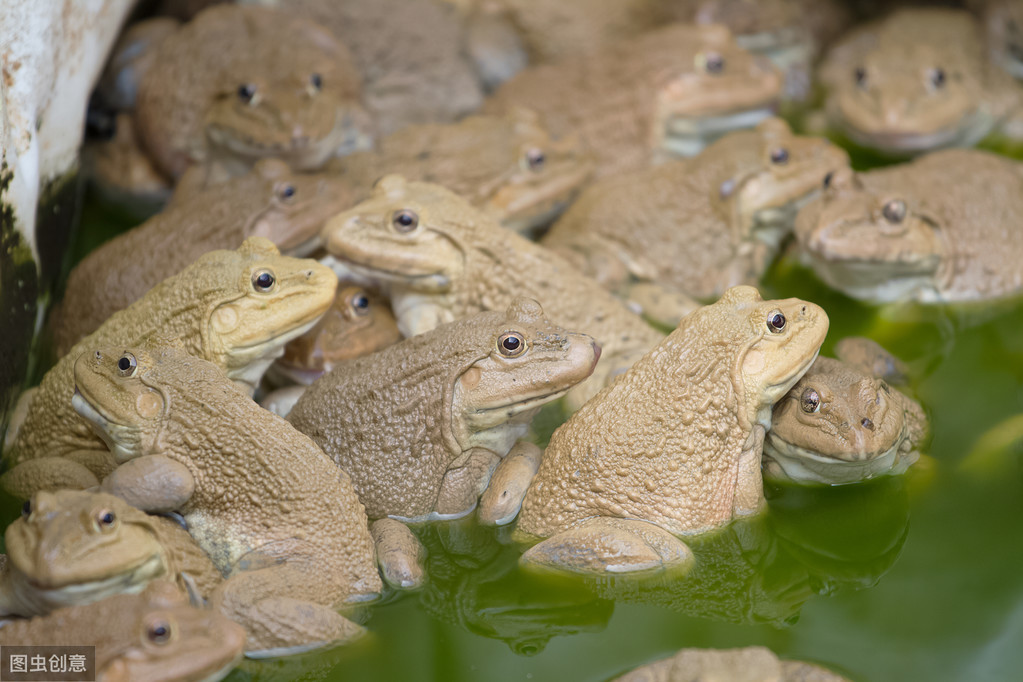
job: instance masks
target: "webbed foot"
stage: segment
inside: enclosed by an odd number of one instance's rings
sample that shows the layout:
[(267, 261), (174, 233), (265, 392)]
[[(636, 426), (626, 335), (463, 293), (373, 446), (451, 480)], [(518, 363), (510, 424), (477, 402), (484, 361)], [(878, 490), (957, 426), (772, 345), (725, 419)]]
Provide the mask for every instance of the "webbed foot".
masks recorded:
[(518, 514), (527, 489), (538, 469), (542, 456), (542, 450), (532, 443), (521, 441), (516, 443), (498, 465), (485, 492), (480, 499), (480, 503), (477, 513), (479, 524), (488, 526), (500, 526), (510, 524)]
[(415, 589), (422, 586), (425, 580), (425, 575), (423, 567), (426, 551), (416, 536), (402, 523), (394, 519), (386, 518), (372, 522), (370, 529), (376, 548), (377, 561), (384, 581), (396, 589)]

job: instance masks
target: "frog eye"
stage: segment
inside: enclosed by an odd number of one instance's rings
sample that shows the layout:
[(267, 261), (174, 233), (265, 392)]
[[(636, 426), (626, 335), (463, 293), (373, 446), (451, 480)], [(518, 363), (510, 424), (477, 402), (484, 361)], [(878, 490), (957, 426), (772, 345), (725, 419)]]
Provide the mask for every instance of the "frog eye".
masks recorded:
[(93, 518), (94, 527), (101, 533), (105, 533), (110, 532), (116, 528), (117, 524), (117, 518), (115, 513), (107, 509), (100, 509), (94, 513)]
[(786, 318), (780, 310), (772, 310), (767, 317), (767, 324), (769, 331), (776, 334), (781, 333), (785, 330), (786, 324)]
[(268, 292), (274, 287), (276, 280), (273, 274), (267, 270), (260, 270), (252, 274), (252, 284), (255, 290), (259, 292)]
[(134, 355), (126, 352), (118, 359), (117, 364), (118, 373), (123, 377), (129, 377), (134, 375), (137, 367), (137, 361)]
[(862, 427), (873, 432), (874, 428), (874, 423), (868, 418), (864, 417), (860, 422)]
[(722, 73), (725, 67), (725, 58), (716, 52), (709, 52), (704, 55), (704, 68), (707, 73), (714, 74), (718, 74)]
[(830, 189), (834, 175), (834, 171), (829, 171), (823, 178), (823, 189)]
[(419, 223), (419, 218), (417, 214), (409, 209), (395, 211), (392, 217), (392, 224), (397, 231), (403, 233), (407, 233), (415, 230)]
[(806, 388), (800, 396), (800, 408), (806, 413), (818, 413), (820, 406), (820, 397), (817, 391), (812, 388)]
[(861, 67), (857, 67), (854, 71), (854, 78), (857, 85), (861, 88), (866, 88), (867, 84), (867, 74), (865, 68)]
[(296, 195), (296, 190), (294, 186), (290, 184), (281, 184), (274, 188), (276, 196), (282, 201), (287, 202), (291, 202)]
[(928, 80), (931, 86), (935, 89), (942, 89), (946, 83), (946, 76), (945, 71), (939, 67), (928, 71)]
[(172, 625), (168, 620), (162, 619), (155, 619), (146, 626), (146, 636), (149, 641), (158, 645), (163, 645), (169, 643), (173, 637), (174, 631)]
[(546, 159), (544, 152), (540, 149), (536, 148), (532, 148), (526, 151), (524, 159), (529, 170), (538, 171), (544, 167)]
[(23, 504), (21, 510), (21, 514), (23, 519), (27, 519), (31, 514), (32, 510), (31, 501), (27, 499)]
[(356, 315), (364, 316), (370, 313), (370, 302), (368, 297), (363, 291), (358, 291), (351, 296), (350, 301), (350, 307), (352, 308)]
[(526, 351), (526, 343), (522, 335), (516, 332), (510, 332), (500, 335), (497, 346), (500, 353), (507, 357), (517, 357)]
[(313, 73), (310, 78), (310, 84), (315, 91), (318, 92), (322, 90), (323, 85), (322, 76), (317, 73)]
[(254, 103), (257, 90), (256, 86), (252, 84), (243, 84), (238, 87), (237, 94), (240, 100), (248, 104)]
[(783, 165), (787, 163), (789, 159), (789, 154), (786, 148), (778, 148), (770, 151), (770, 159), (773, 164), (779, 165)]
[(905, 202), (899, 199), (894, 199), (886, 202), (882, 209), (882, 215), (888, 222), (897, 224), (902, 222), (906, 218), (907, 208)]

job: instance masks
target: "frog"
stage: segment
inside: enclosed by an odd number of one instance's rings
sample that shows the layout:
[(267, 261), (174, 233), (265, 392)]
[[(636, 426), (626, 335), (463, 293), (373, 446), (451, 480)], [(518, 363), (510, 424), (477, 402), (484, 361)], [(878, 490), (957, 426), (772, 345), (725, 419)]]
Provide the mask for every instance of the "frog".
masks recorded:
[(289, 422), (311, 438), (349, 475), (370, 519), (391, 518), (408, 523), (454, 519), (472, 513), (500, 461), (523, 435), (541, 406), (559, 398), (592, 373), (601, 351), (592, 337), (554, 325), (536, 300), (517, 297), (505, 310), (479, 312), (405, 340), (376, 353), (344, 363), (311, 384), (288, 415)]
[(38, 389), (29, 396), (23, 421), (7, 429), (4, 457), (8, 470), (0, 479), (0, 483), (11, 496), (26, 500), (35, 490), (84, 489), (98, 485), (117, 463), (119, 451), (111, 451), (72, 407), (75, 390), (74, 365), (80, 355), (93, 346), (108, 343), (177, 343), (195, 355), (216, 363), (251, 395), (268, 366), (283, 353), (286, 343), (311, 328), (333, 303), (337, 280), (332, 270), (313, 260), (281, 256), (277, 247), (264, 237), (250, 237), (235, 251), (221, 250), (208, 252), (178, 274), (163, 281), (130, 306), (112, 315), (101, 327), (78, 343), (46, 373)]
[(846, 678), (821, 666), (800, 661), (780, 660), (771, 650), (760, 645), (733, 649), (712, 649), (684, 648), (670, 657), (640, 666), (619, 677), (615, 678), (614, 682), (690, 682), (694, 680), (729, 680), (733, 682), (850, 682)]
[(504, 310), (516, 297), (525, 296), (540, 301), (549, 316), (560, 324), (594, 337), (602, 349), (601, 361), (593, 375), (570, 392), (566, 402), (574, 410), (606, 383), (659, 342), (663, 335), (626, 307), (624, 303), (557, 254), (501, 226), (454, 193), (434, 183), (410, 182), (400, 175), (389, 175), (379, 180), (370, 199), (332, 218), (324, 227), (323, 238), (328, 252), (346, 269), (381, 286), (390, 299), (401, 333), (408, 337), (429, 331), (444, 323), (487, 310)]
[(904, 377), (900, 361), (871, 340), (851, 337), (835, 348), (838, 359), (821, 356), (774, 408), (771, 427), (764, 444), (763, 470), (765, 478), (836, 485), (859, 482), (883, 475), (901, 475), (920, 458), (919, 449), (928, 434), (928, 420), (920, 404), (888, 383), (883, 377)]
[(641, 169), (666, 156), (693, 156), (709, 142), (731, 130), (751, 127), (769, 115), (782, 90), (782, 75), (766, 58), (756, 57), (738, 47), (727, 27), (673, 24), (615, 44), (598, 53), (528, 67), (499, 87), (484, 103), (483, 113), (503, 113), (515, 105), (537, 110), (555, 137), (578, 133), (585, 149), (595, 156), (597, 177)]
[(412, 125), (379, 140), (376, 149), (337, 158), (329, 167), (351, 183), (370, 192), (374, 182), (388, 173), (400, 173), (408, 179), (440, 184), (460, 195), (509, 228), (524, 233), (531, 233), (548, 224), (568, 206), (589, 179), (593, 169), (592, 160), (582, 151), (579, 137), (572, 135), (553, 140), (538, 114), (527, 109), (514, 108), (502, 116), (472, 115), (457, 123)]
[(113, 495), (89, 491), (38, 491), (23, 507), (21, 516), (5, 531), (6, 569), (0, 572), (0, 617), (14, 615), (25, 617), (44, 615), (58, 608), (91, 603), (115, 594), (140, 592), (154, 580), (172, 580), (199, 602), (223, 580), (210, 559), (176, 520), (146, 514)]
[(828, 91), (825, 107), (828, 123), (855, 143), (893, 157), (913, 156), (945, 147), (970, 147), (997, 130), (1013, 136), (1012, 127), (1023, 91), (1010, 76), (989, 59), (980, 25), (968, 11), (938, 8), (905, 8), (855, 30), (831, 48), (818, 70), (818, 78)]
[(648, 169), (606, 178), (590, 185), (540, 241), (661, 324), (672, 327), (697, 305), (694, 301), (714, 299), (735, 284), (756, 284), (792, 228), (797, 209), (818, 193), (827, 174), (850, 167), (847, 152), (823, 139), (796, 136), (782, 119), (768, 118), (751, 130), (728, 133), (694, 158), (669, 161)]
[(821, 196), (804, 207), (796, 218), (795, 230), (801, 257), (825, 283), (853, 298), (878, 303), (913, 301), (926, 304), (977, 302), (1011, 299), (1023, 290), (1023, 274), (1017, 264), (1023, 251), (1023, 234), (1015, 228), (1017, 215), (1023, 215), (1023, 167), (1018, 162), (989, 152), (965, 149), (950, 149), (930, 153), (912, 161), (862, 173), (840, 173), (833, 176)]
[(157, 284), (178, 273), (208, 251), (235, 248), (247, 238), (257, 236), (268, 238), (285, 254), (301, 256), (312, 254), (319, 246), (319, 235), (326, 219), (352, 204), (356, 194), (343, 180), (326, 173), (298, 174), (279, 159), (258, 160), (251, 172), (226, 181), (207, 191), (191, 192), (175, 199), (164, 211), (93, 250), (70, 271), (60, 312), (54, 313), (51, 324), (57, 356), (63, 356), (73, 345), (95, 330), (115, 312), (129, 306)]
[(95, 647), (94, 659), (97, 682), (171, 682), (183, 680), (219, 680), (226, 676), (241, 658), (246, 631), (221, 614), (189, 604), (186, 596), (171, 583), (156, 580), (141, 594), (119, 594), (93, 603), (62, 608), (43, 616), (0, 624), (0, 639), (7, 645), (28, 646)]
[(828, 316), (818, 305), (798, 299), (764, 300), (753, 286), (737, 286), (726, 291), (718, 301), (689, 313), (666, 339), (579, 409), (552, 436), (523, 501), (514, 534), (523, 543), (540, 541), (525, 551), (520, 560), (525, 567), (588, 575), (689, 572), (694, 562), (693, 553), (679, 537), (710, 532), (738, 518), (754, 516), (765, 509), (761, 463), (764, 436), (771, 423), (771, 409), (807, 371), (816, 358), (828, 328)]
[(122, 463), (103, 480), (100, 488), (147, 512), (180, 513), (191, 535), (225, 578), (208, 598), (211, 606), (247, 629), (246, 655), (254, 658), (288, 655), (352, 641), (364, 634), (364, 628), (338, 613), (336, 609), (376, 599), (382, 589), (366, 514), (354, 490), (351, 478), (325, 456), (313, 441), (279, 417), (261, 408), (217, 366), (172, 346), (148, 349), (122, 346), (96, 347), (82, 354), (75, 363), (75, 409), (121, 456)]
[(986, 43), (989, 47), (991, 59), (1016, 79), (1023, 79), (1023, 6), (1014, 0), (988, 0), (981, 2), (980, 10), (985, 31)]

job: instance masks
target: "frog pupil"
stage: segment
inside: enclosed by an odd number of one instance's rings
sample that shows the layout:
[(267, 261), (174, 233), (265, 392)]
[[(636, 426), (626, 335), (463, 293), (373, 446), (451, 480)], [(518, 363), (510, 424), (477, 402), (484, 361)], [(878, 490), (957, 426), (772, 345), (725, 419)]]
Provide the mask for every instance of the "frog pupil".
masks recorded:
[(813, 389), (808, 389), (801, 395), (801, 406), (804, 412), (813, 413), (817, 411), (820, 403), (820, 399), (818, 393)]
[(237, 93), (240, 99), (246, 102), (250, 102), (255, 95), (255, 86), (248, 84), (244, 84), (239, 87)]
[(529, 166), (534, 169), (538, 169), (544, 165), (545, 161), (545, 155), (540, 150), (532, 150), (527, 154), (527, 158)]
[(771, 152), (771, 161), (776, 164), (785, 164), (789, 159), (789, 155), (786, 149), (782, 148), (775, 150)]
[(866, 72), (864, 68), (860, 67), (855, 69), (854, 75), (856, 82), (859, 86), (864, 86), (866, 82)]
[(164, 643), (169, 639), (170, 633), (169, 627), (166, 625), (161, 623), (150, 627), (149, 634), (151, 640), (157, 643)]
[(835, 172), (831, 171), (826, 174), (823, 180), (823, 188), (830, 188), (833, 178)]
[(358, 295), (353, 300), (353, 304), (355, 308), (362, 310), (367, 309), (369, 305), (368, 297), (364, 295)]
[(770, 315), (768, 322), (771, 328), (775, 331), (780, 331), (784, 329), (786, 323), (786, 319), (782, 313), (777, 312)]
[(130, 359), (126, 356), (122, 356), (118, 361), (118, 369), (122, 371), (128, 371), (131, 367), (132, 364)]
[(115, 517), (112, 512), (106, 512), (101, 516), (100, 521), (105, 525), (111, 525), (114, 523)]
[(257, 280), (257, 284), (260, 288), (265, 289), (269, 289), (273, 285), (274, 281), (273, 277), (268, 273), (263, 273), (258, 276)]
[(513, 336), (509, 336), (503, 340), (502, 344), (504, 348), (510, 352), (514, 352), (518, 350), (521, 344), (521, 342), (517, 337)]
[(707, 72), (714, 74), (722, 72), (724, 68), (725, 64), (724, 58), (715, 53), (707, 55), (705, 63)]
[(322, 89), (322, 78), (320, 74), (314, 73), (311, 77), (310, 81), (313, 86), (316, 90)]
[(287, 184), (282, 190), (282, 196), (285, 198), (292, 198), (295, 194), (295, 190), (293, 186)]
[(946, 80), (946, 76), (944, 70), (940, 68), (932, 70), (931, 77), (931, 81), (934, 87), (939, 88), (943, 87)]

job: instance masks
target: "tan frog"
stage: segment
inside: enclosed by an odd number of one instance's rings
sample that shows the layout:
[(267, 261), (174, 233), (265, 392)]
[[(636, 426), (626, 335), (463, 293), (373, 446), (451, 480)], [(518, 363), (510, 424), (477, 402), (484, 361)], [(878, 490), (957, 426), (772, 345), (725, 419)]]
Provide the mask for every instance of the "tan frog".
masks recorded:
[(694, 311), (657, 347), (585, 405), (554, 433), (523, 503), (516, 530), (525, 538), (548, 538), (522, 555), (523, 563), (582, 573), (601, 574), (688, 567), (693, 554), (676, 536), (707, 532), (764, 508), (760, 457), (765, 431), (771, 424), (771, 408), (813, 363), (828, 328), (828, 317), (818, 306), (798, 299), (763, 301), (755, 288), (743, 286), (729, 289), (719, 301)]
[(171, 584), (156, 582), (141, 594), (116, 595), (91, 604), (64, 608), (45, 616), (0, 625), (0, 643), (11, 646), (50, 646), (95, 647), (96, 682), (178, 682), (182, 680), (220, 680), (240, 661), (245, 640), (244, 630), (221, 614), (189, 605), (185, 596)]
[(372, 198), (327, 222), (323, 237), (329, 252), (353, 271), (380, 284), (388, 295), (403, 335), (412, 336), (481, 311), (506, 309), (517, 297), (526, 296), (542, 302), (551, 320), (594, 337), (603, 349), (603, 360), (592, 378), (571, 393), (570, 400), (576, 407), (597, 391), (616, 371), (621, 371), (659, 342), (661, 336), (615, 297), (556, 254), (504, 228), (455, 194), (437, 185), (405, 181), (401, 176), (387, 176), (378, 182)]
[[(799, 381), (774, 408), (771, 428), (764, 443), (764, 476), (768, 478), (832, 484), (852, 483), (882, 475), (903, 473), (921, 456), (918, 450), (928, 433), (927, 417), (918, 403), (891, 386), (877, 370), (897, 376), (899, 363), (876, 344), (866, 339), (844, 339), (845, 344), (837, 348), (839, 360), (820, 356)], [(866, 348), (850, 347), (850, 342)]]
[(690, 297), (706, 300), (720, 295), (732, 285), (757, 283), (793, 224), (797, 208), (820, 189), (824, 176), (849, 166), (846, 152), (822, 139), (795, 136), (783, 120), (774, 118), (761, 122), (755, 130), (730, 133), (692, 159), (671, 161), (642, 171), (606, 178), (589, 187), (544, 237), (541, 243), (562, 255), (587, 274), (630, 301), (649, 316), (673, 327), (692, 306), (662, 304)]
[(802, 209), (796, 221), (796, 235), (804, 257), (827, 284), (853, 297), (876, 302), (911, 300), (932, 303), (990, 300), (1013, 296), (1023, 291), (1023, 272), (1018, 265), (1023, 253), (1023, 231), (1016, 228), (1023, 213), (1023, 167), (1018, 162), (987, 152), (972, 150), (948, 150), (928, 154), (912, 162), (857, 174), (844, 173), (834, 176), (822, 196)]
[(182, 515), (192, 536), (226, 578), (213, 592), (209, 603), (247, 629), (246, 654), (259, 657), (290, 654), (350, 640), (364, 631), (334, 609), (376, 597), (381, 587), (366, 516), (347, 474), (330, 462), (310, 439), (252, 401), (217, 366), (176, 349), (112, 348), (84, 352), (75, 364), (76, 408), (121, 456), (123, 463), (103, 481), (103, 488), (150, 512), (175, 510)]
[(986, 40), (992, 59), (1016, 79), (1023, 79), (1023, 4), (1015, 0), (983, 0), (977, 4), (982, 4), (983, 20), (986, 33)]
[(535, 112), (516, 108), (502, 116), (470, 116), (456, 124), (411, 126), (380, 140), (376, 149), (339, 158), (332, 164), (353, 186), (369, 189), (375, 181), (389, 173), (399, 173), (411, 180), (431, 182), (445, 186), (508, 227), (521, 231), (528, 231), (547, 224), (569, 204), (589, 178), (593, 168), (592, 161), (582, 152), (576, 135), (553, 141)]
[(76, 343), (99, 327), (111, 314), (128, 306), (166, 278), (175, 275), (210, 250), (235, 248), (249, 237), (258, 236), (268, 238), (286, 253), (302, 255), (312, 252), (319, 244), (319, 233), (328, 218), (354, 203), (354, 193), (345, 182), (331, 176), (299, 174), (292, 171), (281, 160), (267, 159), (258, 162), (251, 173), (224, 182), (207, 191), (190, 193), (188, 197), (174, 199), (168, 208), (138, 227), (107, 242), (92, 252), (71, 270), (62, 304), (53, 326), (57, 355), (62, 356)]
[(889, 16), (855, 30), (832, 48), (819, 70), (818, 76), (828, 91), (826, 110), (830, 124), (860, 145), (897, 155), (910, 155), (948, 146), (971, 146), (1003, 124), (1020, 102), (1020, 87), (988, 57), (982, 30), (972, 15), (964, 11), (934, 8), (901, 9)]
[(195, 355), (216, 363), (233, 379), (252, 391), (271, 362), (283, 352), (284, 345), (310, 328), (333, 303), (337, 279), (331, 270), (314, 261), (280, 256), (276, 247), (263, 237), (251, 237), (236, 251), (211, 251), (177, 275), (165, 280), (128, 308), (113, 315), (98, 330), (81, 341), (47, 373), (37, 391), (29, 398), (27, 415), (20, 427), (8, 429), (5, 457), (9, 469), (0, 480), (9, 493), (24, 500), (38, 489), (87, 488), (95, 485), (124, 455), (116, 450), (111, 454), (84, 420), (73, 411), (74, 380), (73, 365), (80, 355), (97, 344), (122, 343), (138, 344), (156, 338), (174, 340)]
[(591, 374), (601, 351), (590, 336), (567, 331), (551, 323), (535, 300), (517, 299), (504, 311), (481, 312), (404, 341), (379, 352), (339, 366), (309, 387), (289, 415), (289, 421), (319, 444), (351, 478), (370, 518), (394, 517), (406, 521), (456, 518), (472, 511), (498, 463), (526, 432), (533, 417), (543, 404), (557, 399)]
[(661, 152), (692, 157), (711, 140), (731, 130), (750, 127), (769, 115), (781, 92), (782, 80), (779, 71), (765, 59), (739, 49), (726, 27), (676, 24), (647, 33), (635, 40), (619, 42), (598, 54), (568, 58), (557, 63), (527, 68), (500, 87), (484, 106), (485, 113), (502, 113), (517, 105), (537, 111), (556, 138), (578, 132), (584, 147), (596, 157), (598, 177), (645, 168)]
[(173, 580), (200, 599), (210, 594), (223, 578), (206, 554), (177, 522), (167, 518), (148, 515), (112, 495), (93, 492), (63, 490), (54, 492), (37, 492), (23, 507), (22, 516), (7, 528), (4, 539), (8, 554), (5, 571), (0, 572), (0, 617), (7, 615), (31, 616), (42, 615), (61, 607), (91, 603), (115, 594), (138, 592), (155, 579)]
[(617, 678), (612, 682), (694, 682), (698, 680), (727, 680), (731, 682), (850, 682), (845, 678), (817, 665), (796, 661), (779, 660), (775, 654), (765, 647), (752, 646), (741, 649), (683, 649), (671, 657), (641, 666)]

